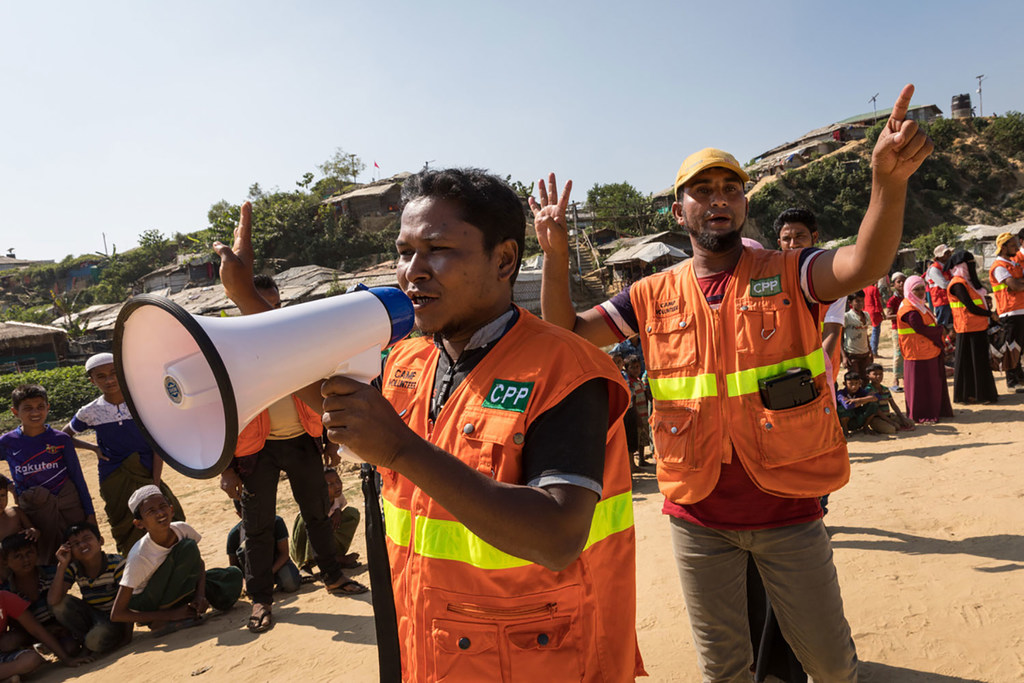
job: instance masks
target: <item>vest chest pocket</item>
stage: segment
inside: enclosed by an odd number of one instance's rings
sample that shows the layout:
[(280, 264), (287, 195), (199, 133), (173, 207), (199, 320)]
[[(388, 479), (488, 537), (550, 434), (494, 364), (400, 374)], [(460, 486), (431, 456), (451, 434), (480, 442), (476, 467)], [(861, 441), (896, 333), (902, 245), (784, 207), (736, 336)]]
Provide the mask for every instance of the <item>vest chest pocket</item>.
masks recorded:
[(788, 353), (792, 348), (792, 321), (787, 324), (784, 319), (791, 314), (792, 300), (784, 294), (763, 299), (755, 298), (737, 299), (735, 303), (735, 325), (736, 351), (740, 354), (756, 354), (758, 365), (769, 364), (787, 357)]
[(519, 412), (479, 408), (467, 408), (459, 415), (458, 432), (459, 445), (453, 452), (464, 463), (490, 477), (513, 483), (519, 483), (522, 447), (525, 442), (525, 415)]
[(694, 468), (695, 460), (693, 451), (696, 411), (687, 408), (677, 407), (666, 409), (656, 409), (651, 420), (655, 452), (660, 463), (677, 468)]
[(649, 370), (668, 370), (696, 365), (698, 358), (696, 325), (693, 313), (685, 313), (663, 318), (649, 318), (644, 325), (644, 332), (649, 340), (645, 349), (646, 356), (645, 361)]

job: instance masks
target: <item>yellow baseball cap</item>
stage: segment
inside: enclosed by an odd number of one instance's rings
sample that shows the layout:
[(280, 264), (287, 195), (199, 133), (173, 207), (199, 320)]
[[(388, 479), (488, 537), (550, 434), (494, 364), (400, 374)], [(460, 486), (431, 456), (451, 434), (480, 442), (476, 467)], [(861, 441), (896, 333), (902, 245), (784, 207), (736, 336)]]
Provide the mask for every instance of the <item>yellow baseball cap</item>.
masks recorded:
[(1000, 251), (1007, 241), (1015, 237), (1014, 233), (1005, 232), (998, 235), (995, 242), (997, 252)]
[(721, 167), (735, 172), (743, 182), (749, 181), (749, 177), (737, 161), (734, 156), (722, 150), (713, 148), (705, 148), (687, 157), (682, 163), (678, 171), (674, 187), (674, 194), (678, 198), (678, 190), (701, 171), (714, 167)]

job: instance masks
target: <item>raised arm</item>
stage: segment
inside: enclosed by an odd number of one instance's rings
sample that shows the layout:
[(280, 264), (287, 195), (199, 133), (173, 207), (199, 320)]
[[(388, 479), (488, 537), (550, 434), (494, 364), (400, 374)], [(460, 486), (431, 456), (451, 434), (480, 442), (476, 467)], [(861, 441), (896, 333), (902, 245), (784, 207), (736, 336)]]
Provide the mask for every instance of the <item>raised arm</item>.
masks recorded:
[(548, 180), (550, 191), (542, 178), (538, 183), (540, 203), (530, 196), (529, 203), (534, 215), (534, 227), (540, 245), (544, 253), (542, 272), (541, 297), (542, 316), (545, 321), (573, 331), (598, 346), (605, 346), (619, 341), (598, 312), (591, 310), (578, 314), (573, 307), (570, 290), (568, 231), (566, 217), (566, 211), (572, 187), (572, 181), (567, 181), (559, 198), (555, 174), (551, 173)]
[(245, 315), (272, 310), (271, 306), (258, 292), (253, 282), (253, 268), (254, 254), (252, 246), (252, 205), (247, 201), (241, 205), (239, 222), (234, 231), (234, 240), (231, 248), (219, 241), (213, 242), (213, 250), (221, 257), (220, 275), (226, 296), (238, 307), (241, 313)]
[(815, 291), (822, 300), (834, 300), (860, 289), (885, 275), (895, 256), (902, 234), (908, 180), (933, 150), (933, 143), (914, 121), (905, 119), (914, 89), (913, 85), (907, 85), (902, 90), (893, 108), (889, 119), (879, 136), (872, 154), (872, 181), (870, 203), (860, 226), (855, 244), (822, 254), (814, 263), (811, 276)]

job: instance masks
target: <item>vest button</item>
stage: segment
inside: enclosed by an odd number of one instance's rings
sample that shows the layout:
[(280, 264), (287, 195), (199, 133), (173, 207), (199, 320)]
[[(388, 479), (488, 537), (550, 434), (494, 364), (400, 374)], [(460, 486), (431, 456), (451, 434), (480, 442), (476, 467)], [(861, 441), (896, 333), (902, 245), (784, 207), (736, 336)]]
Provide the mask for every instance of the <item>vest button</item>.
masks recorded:
[(789, 305), (790, 303), (789, 299), (783, 299), (782, 303), (785, 305)]
[(770, 430), (774, 427), (773, 426), (770, 422), (766, 422), (764, 426), (764, 427), (766, 430)]
[(549, 639), (548, 634), (542, 633), (537, 636), (537, 641), (539, 645), (544, 646), (549, 643)]
[(471, 646), (471, 642), (469, 638), (465, 637), (461, 637), (458, 641), (458, 647), (463, 650), (467, 649)]
[(678, 432), (678, 428), (675, 426), (674, 426), (670, 428), (670, 433), (675, 434)]
[(652, 332), (652, 328), (653, 329), (651, 326), (647, 326), (646, 330), (648, 333)]
[(739, 307), (741, 311), (746, 311), (748, 310), (748, 306), (744, 305)]
[(830, 414), (831, 412), (830, 408), (829, 407), (825, 407), (824, 410), (825, 414)]
[(686, 321), (680, 321), (678, 325), (680, 329), (681, 328), (684, 328), (686, 325)]
[(465, 434), (469, 434), (473, 433), (474, 429), (475, 429), (473, 424), (471, 423), (467, 423), (463, 428), (464, 435)]
[(514, 444), (518, 445), (522, 445), (524, 443), (525, 437), (523, 433), (517, 433), (513, 435), (513, 440)]

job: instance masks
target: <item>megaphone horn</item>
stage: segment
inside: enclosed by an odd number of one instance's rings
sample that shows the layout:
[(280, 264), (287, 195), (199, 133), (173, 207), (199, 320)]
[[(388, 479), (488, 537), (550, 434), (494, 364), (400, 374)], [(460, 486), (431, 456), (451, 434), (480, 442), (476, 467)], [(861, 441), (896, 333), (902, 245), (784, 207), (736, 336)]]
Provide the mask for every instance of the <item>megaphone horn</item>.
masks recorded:
[(227, 318), (194, 316), (167, 298), (143, 294), (128, 301), (119, 313), (114, 334), (115, 368), (125, 400), (136, 423), (156, 453), (179, 472), (196, 479), (218, 476), (233, 459), (240, 430), (268, 406), (317, 380), (340, 373), (368, 382), (380, 373), (380, 351), (408, 334), (413, 325), (413, 303), (399, 290), (387, 287), (367, 289), (361, 285), (358, 291), (254, 315)]

